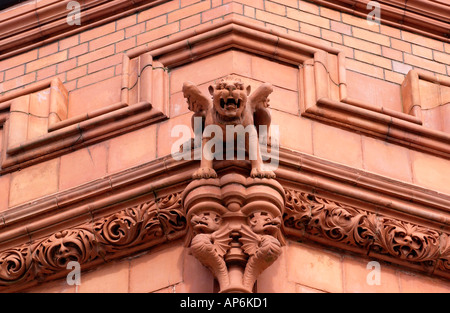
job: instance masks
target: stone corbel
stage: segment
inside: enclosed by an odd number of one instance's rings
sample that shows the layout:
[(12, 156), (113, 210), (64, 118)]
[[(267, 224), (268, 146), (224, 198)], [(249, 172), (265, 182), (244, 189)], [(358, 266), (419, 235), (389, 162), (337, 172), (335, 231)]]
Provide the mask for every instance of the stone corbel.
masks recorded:
[(281, 253), (281, 247), (285, 244), (281, 231), (281, 221), (285, 200), (284, 189), (276, 180), (267, 178), (248, 178), (236, 173), (229, 173), (214, 179), (201, 179), (192, 181), (187, 187), (182, 195), (182, 202), (190, 228), (186, 243), (190, 248), (191, 253), (204, 265), (209, 268), (219, 283), (221, 293), (251, 293), (258, 276), (278, 258)]

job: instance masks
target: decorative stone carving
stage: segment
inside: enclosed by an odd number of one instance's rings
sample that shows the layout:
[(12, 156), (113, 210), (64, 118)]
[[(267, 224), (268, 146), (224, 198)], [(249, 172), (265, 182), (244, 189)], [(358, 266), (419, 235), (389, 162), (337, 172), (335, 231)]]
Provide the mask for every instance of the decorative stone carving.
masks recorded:
[(294, 233), (298, 236), (308, 236), (312, 238), (324, 238), (331, 242), (336, 242), (362, 249), (366, 254), (373, 253), (377, 255), (386, 256), (420, 266), (426, 271), (450, 271), (450, 245), (448, 234), (400, 220), (362, 210), (300, 191), (286, 189), (286, 205), (283, 217), (283, 225), (286, 233)]
[(284, 191), (281, 185), (274, 179), (245, 177), (240, 174), (232, 173), (226, 174), (219, 178), (195, 180), (188, 185), (182, 196), (183, 206), (190, 225), (190, 230), (187, 242), (191, 252), (202, 264), (209, 268), (216, 278), (220, 286), (220, 292), (243, 292), (250, 293), (259, 274), (272, 264), (281, 253), (281, 246), (285, 244), (281, 232), (281, 219), (284, 206)]
[[(268, 141), (267, 132), (271, 122), (270, 112), (268, 110), (268, 96), (272, 93), (273, 89), (272, 85), (267, 83), (262, 84), (258, 89), (251, 94), (251, 86), (244, 86), (244, 84), (235, 78), (229, 77), (219, 81), (214, 85), (209, 86), (209, 91), (212, 97), (212, 101), (199, 90), (197, 86), (190, 82), (185, 82), (183, 86), (183, 92), (184, 96), (187, 100), (189, 110), (195, 113), (192, 118), (192, 125), (194, 132), (198, 132), (194, 125), (195, 118), (200, 118), (202, 119), (202, 134), (195, 134), (201, 136), (202, 150), (201, 165), (198, 171), (192, 176), (197, 179), (202, 178), (216, 178), (217, 175), (213, 168), (213, 160), (220, 152), (217, 151), (219, 145), (215, 145), (216, 152), (212, 153), (210, 149), (205, 148), (211, 139), (211, 133), (203, 132), (209, 127), (219, 127), (222, 131), (223, 137), (222, 144), (228, 142), (236, 137), (234, 126), (242, 126), (246, 133), (245, 146), (238, 146), (237, 149), (241, 149), (250, 155), (252, 169), (251, 170), (250, 177), (270, 178), (274, 178), (275, 174), (271, 171), (263, 170), (263, 164), (260, 153), (258, 135)], [(201, 138), (196, 138), (198, 142)]]
[(16, 248), (0, 252), (0, 290), (9, 285), (16, 284), (25, 284), (34, 281), (43, 281), (51, 277), (67, 272), (66, 265), (71, 261), (76, 261), (82, 266), (88, 266), (94, 262), (114, 258), (126, 249), (137, 249), (141, 246), (152, 246), (165, 241), (177, 238), (184, 234), (187, 226), (185, 217), (181, 207), (180, 193), (174, 193), (155, 201), (151, 201), (127, 208), (94, 222), (58, 232), (31, 244), (25, 244)]

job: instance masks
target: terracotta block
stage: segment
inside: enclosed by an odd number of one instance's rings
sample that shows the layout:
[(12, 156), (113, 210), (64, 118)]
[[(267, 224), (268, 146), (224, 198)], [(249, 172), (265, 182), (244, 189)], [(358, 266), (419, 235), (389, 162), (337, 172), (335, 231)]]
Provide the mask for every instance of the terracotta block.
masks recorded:
[(124, 18), (118, 19), (116, 22), (116, 30), (118, 30), (126, 28), (137, 23), (137, 14), (133, 14)]
[(414, 68), (410, 65), (395, 61), (392, 62), (393, 67), (393, 71), (406, 75), (409, 71), (413, 69)]
[(340, 22), (334, 21), (330, 21), (331, 30), (335, 32), (336, 32), (352, 36), (351, 26)]
[(47, 56), (48, 57), (39, 58), (38, 60), (27, 63), (26, 68), (26, 72), (29, 73), (48, 66), (51, 65), (59, 63), (66, 60), (67, 58), (67, 51), (61, 51), (61, 52)]
[(174, 22), (160, 27), (139, 35), (137, 37), (137, 44), (138, 46), (166, 36), (173, 34), (179, 31), (179, 24), (178, 22)]
[(167, 21), (167, 23), (171, 23), (175, 21), (177, 21), (183, 18), (197, 14), (201, 12), (205, 11), (210, 8), (211, 4), (209, 1), (202, 1), (185, 7), (181, 9), (174, 11), (168, 14)]
[(403, 30), (401, 31), (402, 35), (402, 39), (406, 41), (410, 42), (426, 47), (433, 49), (433, 50), (444, 51), (444, 47), (443, 42), (430, 38), (412, 33)]
[(30, 95), (26, 95), (17, 98), (12, 101), (10, 109), (11, 111), (9, 121), (9, 126), (8, 137), (6, 143), (8, 147), (17, 146), (26, 141), (28, 134), (28, 119), (29, 117), (27, 113), (29, 113)]
[(59, 50), (61, 51), (75, 46), (79, 44), (79, 34), (77, 34), (72, 36), (59, 40)]
[(108, 146), (106, 142), (84, 148), (63, 156), (61, 158), (59, 184), (61, 190), (65, 190), (102, 177), (107, 174), (107, 152)]
[(412, 53), (412, 44), (408, 42), (402, 40), (398, 40), (393, 38), (391, 38), (391, 47), (394, 49), (408, 53)]
[(133, 293), (150, 292), (158, 290), (183, 281), (183, 264), (184, 248), (182, 244), (177, 244), (165, 245), (156, 250), (151, 251), (146, 255), (130, 260), (130, 287), (129, 292)]
[(288, 276), (286, 265), (287, 251), (287, 247), (283, 247), (282, 250), (283, 250), (280, 256), (273, 264), (262, 272), (258, 278), (257, 283), (257, 293), (291, 293), (296, 292), (296, 288), (295, 283), (289, 281)]
[(115, 54), (113, 55), (93, 62), (88, 64), (88, 73), (90, 74), (104, 69), (115, 65), (122, 64), (123, 56), (122, 54)]
[(390, 46), (390, 38), (387, 36), (363, 29), (358, 28), (354, 27), (353, 30), (353, 36), (358, 38), (378, 44), (386, 46)]
[(264, 58), (253, 56), (252, 59), (252, 77), (258, 80), (271, 83), (276, 86), (292, 90), (298, 90), (298, 68), (285, 65), (264, 59)]
[(71, 48), (69, 48), (68, 53), (69, 53), (68, 55), (69, 59), (87, 53), (89, 50), (89, 43), (86, 42), (86, 43), (81, 44)]
[(385, 80), (400, 85), (402, 84), (405, 78), (405, 76), (404, 74), (400, 74), (392, 71), (384, 70), (385, 76)]
[(115, 31), (115, 26), (116, 28), (115, 22), (112, 22), (107, 24), (91, 29), (84, 32), (80, 33), (80, 43), (82, 43), (101, 37), (106, 35)]
[[(315, 25), (322, 28), (329, 29), (330, 29), (330, 20), (327, 19), (317, 15), (306, 12), (291, 8), (287, 8), (287, 17), (299, 21), (310, 24)], [(286, 27), (295, 30), (295, 24), (291, 22), (292, 26), (293, 27)], [(277, 23), (276, 23), (274, 24), (281, 25)]]
[(242, 4), (230, 2), (221, 6), (205, 11), (201, 12), (202, 23), (221, 17), (222, 17), (228, 14), (233, 13), (243, 14), (243, 6)]
[(36, 81), (36, 74), (37, 73), (34, 72), (27, 74), (8, 81), (4, 83), (4, 89), (5, 91), (10, 90), (28, 85)]
[(114, 54), (114, 45), (110, 45), (103, 48), (88, 53), (80, 56), (78, 58), (78, 66), (86, 64), (94, 61), (100, 59), (104, 58), (113, 54)]
[(132, 37), (125, 40), (116, 43), (116, 53), (118, 53), (129, 50), (130, 49), (135, 47), (136, 45), (136, 38), (134, 37)]
[(412, 53), (415, 55), (429, 59), (433, 59), (433, 52), (431, 49), (413, 44), (412, 47)]
[[(125, 38), (129, 38), (130, 37), (135, 36), (138, 34), (140, 34), (146, 31), (146, 23), (144, 22), (137, 24), (129, 27), (125, 29)], [(163, 17), (165, 17), (164, 15)]]
[(190, 81), (198, 85), (213, 81), (231, 74), (236, 74), (251, 77), (252, 59), (250, 55), (245, 53), (234, 51), (229, 51), (210, 57), (176, 68), (170, 72), (170, 89), (172, 94), (181, 91), (184, 81)]
[(87, 74), (87, 65), (84, 65), (71, 70), (66, 73), (67, 82), (68, 81), (72, 81), (70, 80), (76, 79), (83, 76)]
[(311, 127), (312, 122), (308, 119), (278, 111), (279, 110), (271, 110), (272, 120), (271, 126), (277, 125), (279, 129), (279, 136), (280, 146), (303, 152), (312, 154), (313, 151), (312, 146), (311, 131)]
[(145, 163), (155, 159), (157, 150), (156, 143), (156, 133), (157, 125), (152, 125), (117, 137), (110, 140), (108, 163), (108, 173), (113, 173), (127, 168)]
[(426, 69), (430, 71), (439, 73), (446, 74), (446, 69), (444, 64), (441, 64), (433, 61), (418, 57), (414, 55), (404, 53), (404, 59), (405, 63), (421, 68)]
[(14, 172), (11, 176), (11, 183), (9, 201), (9, 205), (10, 207), (47, 195), (54, 193), (58, 191), (59, 163), (59, 159), (54, 159), (20, 170), (22, 171)]
[(38, 54), (39, 58), (45, 57), (46, 56), (57, 52), (59, 47), (58, 42), (53, 42), (55, 43), (48, 44), (44, 46), (38, 48)]
[(28, 52), (17, 55), (11, 58), (10, 58), (0, 61), (0, 71), (3, 71), (7, 69), (17, 67), (17, 66), (25, 64), (33, 60), (36, 60), (38, 56), (38, 51), (39, 50), (35, 49)]
[(375, 23), (368, 24), (366, 19), (345, 13), (342, 13), (342, 22), (346, 24), (347, 24), (368, 30), (374, 32), (378, 33), (380, 29), (379, 25)]
[(445, 193), (450, 194), (450, 184), (448, 184), (449, 179), (450, 175), (450, 161), (415, 151), (411, 151), (412, 166), (413, 176), (413, 182), (418, 185), (428, 188), (438, 190)]
[(28, 116), (28, 125), (27, 140), (31, 140), (39, 137), (44, 135), (48, 133), (48, 118), (41, 118), (49, 116), (50, 100), (50, 92), (47, 88), (47, 90), (36, 93), (30, 95), (30, 102), (29, 111), (32, 115)]
[(148, 20), (157, 16), (163, 15), (178, 9), (180, 7), (180, 3), (176, 1), (170, 1), (165, 3), (161, 4), (149, 9), (138, 13), (138, 18), (137, 22), (140, 23), (144, 21)]
[(341, 44), (343, 43), (342, 35), (334, 31), (330, 31), (326, 29), (322, 29), (321, 32), (323, 40), (324, 39), (333, 42)]
[(370, 137), (362, 136), (363, 144), (363, 151), (364, 169), (385, 176), (395, 179), (397, 179), (408, 182), (412, 182), (412, 177), (410, 161), (409, 150), (403, 147), (389, 143), (380, 139), (375, 139)]
[(70, 93), (69, 98), (68, 118), (87, 113), (106, 106), (119, 102), (120, 100), (121, 77), (117, 76), (90, 86), (78, 89)]
[(310, 24), (300, 22), (300, 32), (303, 33), (308, 34), (312, 36), (319, 37), (321, 36), (321, 28), (318, 27)]
[(286, 9), (285, 5), (283, 5), (273, 2), (269, 2), (268, 0), (265, 5), (265, 10), (268, 12), (283, 16), (287, 15), (286, 14)]
[(77, 67), (77, 59), (75, 58), (68, 60), (60, 63), (56, 65), (57, 67), (57, 73), (63, 73), (67, 71), (71, 70)]
[(190, 111), (189, 113), (180, 115), (158, 124), (157, 141), (157, 156), (158, 158), (170, 155), (172, 151), (172, 145), (181, 138), (182, 135), (174, 133), (174, 137), (172, 137), (172, 129), (176, 126), (180, 125), (184, 125), (188, 127), (191, 131), (191, 138), (195, 137), (194, 136), (192, 131), (191, 122), (191, 118), (192, 114)]
[(127, 293), (129, 288), (129, 261), (122, 261), (122, 262), (106, 265), (102, 267), (86, 273), (82, 273), (80, 279), (81, 283), (78, 287), (78, 293)]
[(361, 135), (317, 122), (313, 122), (312, 126), (313, 146), (314, 155), (326, 159), (361, 169), (363, 166), (361, 142)]
[(350, 36), (344, 35), (344, 45), (357, 49), (372, 53), (378, 55), (382, 54), (381, 53), (381, 46), (378, 44), (373, 43), (365, 41), (361, 39), (355, 38)]
[[(450, 52), (444, 53), (437, 51), (433, 51), (434, 60), (438, 62), (443, 63), (449, 65), (450, 63)], [(449, 73), (446, 74), (450, 75)]]
[(4, 79), (7, 80), (13, 79), (14, 78), (25, 74), (25, 65), (21, 65), (16, 67), (15, 67), (5, 71)]
[(356, 49), (354, 55), (355, 59), (356, 59), (361, 61), (367, 63), (380, 67), (391, 70), (392, 68), (391, 60), (386, 58), (368, 53), (363, 51), (357, 50)]
[(1, 175), (0, 178), (0, 212), (4, 211), (8, 209), (9, 195), (10, 182), (10, 178), (11, 174), (6, 174), (8, 175)]
[(421, 275), (399, 272), (398, 276), (399, 276), (401, 292), (406, 293), (450, 293), (450, 284), (446, 281), (431, 278)]
[(108, 45), (119, 41), (124, 39), (124, 33), (126, 33), (122, 30), (118, 30), (120, 31), (117, 31), (99, 38), (89, 41), (89, 50), (91, 51), (96, 50), (103, 47)]
[[(356, 72), (374, 77), (381, 79), (384, 79), (383, 70), (382, 68), (365, 63), (351, 59), (347, 59), (346, 61), (346, 65), (348, 70), (356, 71)], [(356, 55), (356, 51), (355, 49), (355, 53)]]
[(382, 55), (387, 58), (399, 61), (402, 61), (403, 59), (403, 53), (400, 51), (390, 48), (383, 46), (382, 49)]
[(78, 81), (77, 85), (79, 88), (93, 84), (97, 82), (100, 82), (109, 78), (113, 77), (115, 73), (115, 68), (114, 66), (103, 70), (95, 72), (95, 73), (81, 77)]
[(368, 264), (371, 260), (358, 259), (346, 256), (343, 258), (344, 288), (344, 292), (349, 293), (397, 293), (400, 291), (399, 282), (395, 269), (388, 267), (388, 265), (377, 263), (379, 264), (379, 272), (377, 272), (378, 268), (373, 267), (371, 264)]
[(180, 30), (183, 30), (200, 24), (201, 22), (201, 13), (189, 17), (181, 20), (180, 21)]
[(400, 40), (401, 36), (401, 32), (400, 29), (392, 27), (382, 24), (380, 24), (380, 33), (386, 35), (390, 37), (399, 38)]
[(338, 11), (324, 7), (323, 5), (321, 8), (320, 6), (320, 14), (321, 16), (332, 20), (341, 21), (341, 13)]
[(299, 284), (329, 292), (343, 292), (343, 283), (341, 257), (339, 255), (320, 249), (310, 247), (300, 244), (290, 242), (287, 248), (287, 266), (288, 280)]
[[(191, 293), (210, 293), (214, 292), (214, 277), (210, 271), (204, 266), (193, 256), (189, 252), (186, 248), (184, 252), (183, 275), (183, 279), (184, 283), (183, 289)], [(175, 288), (169, 288), (172, 290)], [(180, 290), (177, 291), (180, 292)]]
[(37, 71), (36, 75), (36, 79), (37, 81), (45, 79), (56, 75), (56, 65), (53, 65), (48, 67)]

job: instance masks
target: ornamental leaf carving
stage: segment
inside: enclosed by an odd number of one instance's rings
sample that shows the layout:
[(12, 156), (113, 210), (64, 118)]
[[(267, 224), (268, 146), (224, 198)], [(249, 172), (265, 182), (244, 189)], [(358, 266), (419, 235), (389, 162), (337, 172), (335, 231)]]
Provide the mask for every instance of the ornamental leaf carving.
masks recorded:
[(29, 246), (21, 247), (17, 249), (10, 249), (3, 252), (0, 256), (0, 281), (6, 285), (14, 283), (18, 281), (24, 280), (30, 275), (31, 255), (31, 250)]
[(284, 227), (299, 230), (306, 235), (325, 238), (333, 242), (337, 242), (356, 247), (381, 254), (420, 265), (427, 269), (436, 269), (444, 271), (450, 271), (450, 243), (447, 234), (407, 222), (376, 214), (349, 206), (300, 191), (285, 189), (286, 197), (286, 206), (283, 221)]
[(79, 228), (81, 229), (70, 229), (59, 232), (52, 235), (38, 244), (34, 251), (32, 259), (35, 265), (38, 276), (43, 276), (66, 270), (67, 263), (71, 261), (75, 261), (81, 264), (84, 264), (96, 258), (97, 256), (97, 252), (95, 248), (95, 237), (93, 233), (85, 229)]
[(93, 222), (57, 232), (39, 241), (29, 244), (24, 244), (16, 248), (0, 252), (0, 288), (14, 284), (30, 282), (34, 280), (44, 280), (53, 275), (67, 271), (66, 266), (71, 261), (75, 261), (83, 265), (99, 259), (112, 258), (121, 250), (143, 244), (152, 245), (159, 243), (174, 236), (182, 234), (186, 229), (186, 220), (180, 204), (180, 194), (176, 193), (156, 201), (151, 201), (127, 208)]

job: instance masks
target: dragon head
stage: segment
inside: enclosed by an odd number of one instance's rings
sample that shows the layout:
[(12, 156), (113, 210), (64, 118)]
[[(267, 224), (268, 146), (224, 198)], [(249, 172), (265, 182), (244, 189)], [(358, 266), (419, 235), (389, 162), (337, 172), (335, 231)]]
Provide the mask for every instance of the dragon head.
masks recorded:
[(191, 220), (191, 224), (193, 229), (195, 233), (212, 233), (219, 229), (222, 220), (220, 216), (216, 213), (212, 211), (204, 211), (206, 212), (201, 212), (200, 214), (192, 216)]
[(247, 98), (251, 90), (251, 86), (244, 87), (244, 84), (238, 80), (231, 78), (226, 78), (221, 80), (217, 84), (209, 86), (209, 91), (212, 96), (213, 102), (213, 108), (216, 114), (217, 121), (223, 124), (240, 124), (247, 102)]
[(262, 212), (255, 212), (249, 216), (249, 223), (253, 231), (258, 234), (263, 235), (274, 235), (279, 229), (281, 225), (280, 217), (273, 217), (270, 213), (261, 211)]

